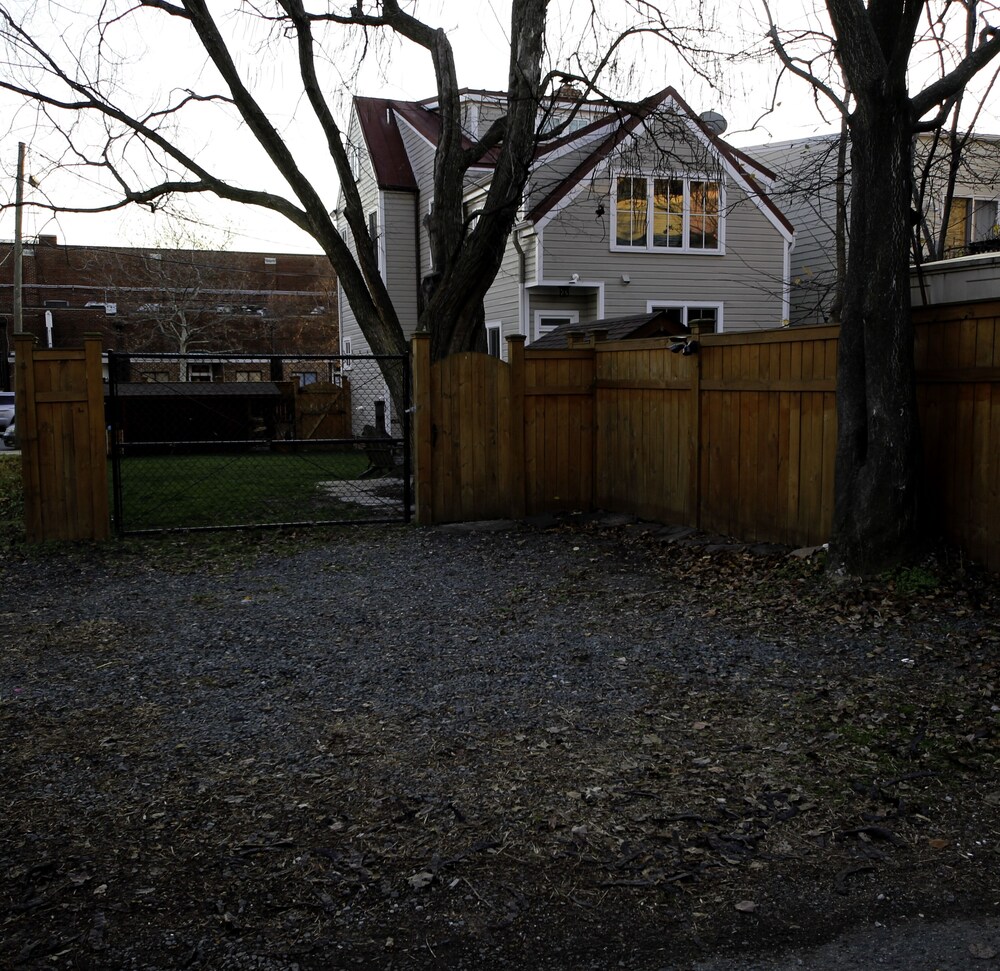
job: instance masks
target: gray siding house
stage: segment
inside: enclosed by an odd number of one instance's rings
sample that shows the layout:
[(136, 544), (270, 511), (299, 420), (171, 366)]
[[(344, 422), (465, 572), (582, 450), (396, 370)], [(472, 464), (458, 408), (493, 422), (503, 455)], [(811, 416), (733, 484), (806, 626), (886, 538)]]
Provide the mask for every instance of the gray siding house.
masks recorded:
[[(516, 226), (494, 283), (484, 302), (489, 352), (505, 357), (507, 335), (523, 334), (529, 344), (562, 324), (587, 325), (601, 320), (665, 311), (681, 327), (698, 318), (703, 330), (732, 331), (779, 327), (789, 318), (789, 275), (795, 235), (791, 223), (767, 194), (773, 173), (720, 138), (713, 116), (700, 119), (672, 88), (666, 88), (629, 112), (594, 104), (578, 104), (572, 133), (539, 147)], [(424, 218), (433, 202), (433, 168), (436, 132), (435, 103), (359, 98), (355, 99), (348, 139), (356, 148), (356, 174), (372, 227), (377, 228), (379, 266), (406, 331), (416, 329), (421, 280), (433, 271)], [(493, 120), (504, 96), (493, 92), (463, 91), (464, 120), (473, 138)], [(367, 347), (344, 294), (340, 299), (343, 353), (367, 353)], [(472, 212), (492, 176), (488, 163), (469, 172), (467, 205)]]
[[(938, 302), (945, 292), (953, 299), (963, 290), (970, 265), (992, 265), (996, 263), (979, 255), (1000, 249), (1000, 137), (987, 135), (972, 135), (962, 147), (946, 212), (945, 200), (949, 195), (948, 152), (929, 135), (920, 135), (914, 142), (914, 179), (923, 192), (920, 219), (923, 267), (911, 271), (913, 304)], [(776, 174), (769, 193), (796, 226), (796, 243), (791, 255), (791, 324), (822, 323), (836, 318), (837, 260), (837, 185), (839, 134), (833, 134), (756, 146), (747, 150)], [(849, 209), (851, 172), (848, 144), (844, 182), (845, 214)], [(995, 286), (990, 296), (1000, 296), (1000, 289)], [(984, 292), (981, 281), (975, 292)]]

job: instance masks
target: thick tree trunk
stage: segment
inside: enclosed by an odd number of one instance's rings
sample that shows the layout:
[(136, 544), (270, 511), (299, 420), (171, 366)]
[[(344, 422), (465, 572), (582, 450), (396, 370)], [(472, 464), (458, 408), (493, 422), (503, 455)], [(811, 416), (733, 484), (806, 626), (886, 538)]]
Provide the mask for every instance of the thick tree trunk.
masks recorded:
[(860, 97), (851, 124), (853, 174), (850, 245), (838, 361), (838, 432), (834, 518), (831, 548), (833, 565), (856, 573), (877, 572), (911, 557), (918, 547), (921, 453), (917, 413), (909, 291), (910, 202), (911, 193), (909, 104), (903, 92), (895, 102), (880, 92), (875, 98)]
[(511, 40), (506, 114), (491, 181), (477, 226), (469, 233), (463, 203), (468, 167), (479, 160), (462, 146), (457, 89), (445, 68), (454, 68), (443, 54), (436, 61), (441, 108), (442, 134), (435, 157), (435, 193), (431, 221), (434, 264), (440, 278), (421, 315), (421, 325), (431, 332), (431, 357), (433, 361), (463, 351), (486, 349), (483, 301), (500, 268), (508, 238), (513, 229), (536, 145), (538, 108), (548, 0), (513, 0), (511, 7)]

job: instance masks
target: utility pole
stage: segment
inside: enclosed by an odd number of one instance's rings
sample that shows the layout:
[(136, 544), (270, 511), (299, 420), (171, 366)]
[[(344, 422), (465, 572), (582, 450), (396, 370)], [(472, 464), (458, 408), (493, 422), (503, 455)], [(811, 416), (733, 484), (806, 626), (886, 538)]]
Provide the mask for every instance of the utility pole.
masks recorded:
[(22, 228), (23, 192), (25, 153), (25, 144), (20, 142), (18, 148), (18, 157), (15, 202), (14, 276), (13, 285), (13, 300), (12, 305), (14, 334), (23, 333), (22, 307), (23, 263)]

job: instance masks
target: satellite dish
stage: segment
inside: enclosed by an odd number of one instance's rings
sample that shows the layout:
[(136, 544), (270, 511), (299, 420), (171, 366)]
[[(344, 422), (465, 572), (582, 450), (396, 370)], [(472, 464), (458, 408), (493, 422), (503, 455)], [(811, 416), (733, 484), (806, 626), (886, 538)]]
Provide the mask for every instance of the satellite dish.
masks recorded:
[(716, 111), (711, 110), (700, 113), (699, 119), (716, 135), (720, 135), (724, 133), (728, 127), (728, 123), (725, 117)]

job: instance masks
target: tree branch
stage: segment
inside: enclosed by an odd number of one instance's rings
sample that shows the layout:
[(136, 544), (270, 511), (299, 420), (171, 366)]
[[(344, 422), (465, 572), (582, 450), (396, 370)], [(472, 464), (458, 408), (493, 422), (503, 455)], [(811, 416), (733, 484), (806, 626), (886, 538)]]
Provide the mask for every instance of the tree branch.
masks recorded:
[(914, 122), (918, 122), (932, 108), (945, 102), (963, 89), (975, 75), (1000, 53), (1000, 29), (993, 27), (986, 27), (980, 35), (980, 45), (952, 71), (911, 98), (912, 114)]
[(765, 0), (764, 7), (768, 18), (769, 28), (767, 34), (775, 51), (784, 67), (793, 74), (809, 83), (812, 87), (825, 95), (842, 115), (846, 115), (848, 111), (847, 104), (839, 98), (833, 90), (810, 71), (804, 68), (790, 55), (780, 37), (777, 26), (772, 17), (769, 5)]

